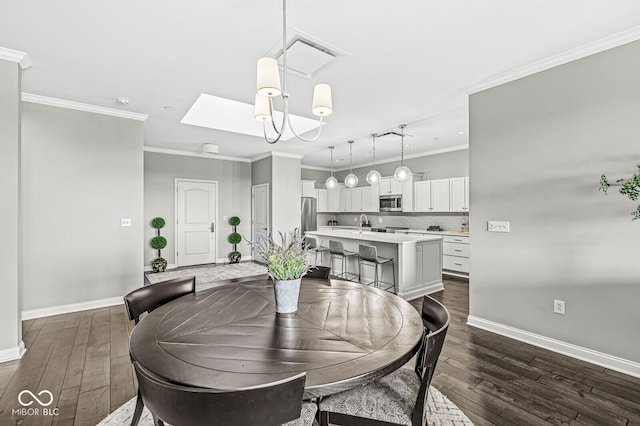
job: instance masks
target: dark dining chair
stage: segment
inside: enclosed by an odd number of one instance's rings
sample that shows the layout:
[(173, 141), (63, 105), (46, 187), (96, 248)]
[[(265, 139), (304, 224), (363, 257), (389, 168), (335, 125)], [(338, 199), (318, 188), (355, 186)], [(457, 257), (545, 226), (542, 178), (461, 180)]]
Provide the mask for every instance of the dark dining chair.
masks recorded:
[(212, 424), (235, 426), (278, 426), (284, 424), (288, 426), (309, 426), (313, 424), (317, 407), (314, 403), (303, 403), (303, 395), (306, 377), (306, 372), (286, 379), (264, 385), (234, 390), (218, 390), (176, 385), (156, 376), (134, 361), (134, 366), (139, 385), (140, 393), (145, 404), (153, 415), (155, 426), (162, 425), (166, 422), (174, 426), (198, 426)]
[(315, 267), (311, 267), (304, 277), (302, 278), (330, 279), (329, 278), (330, 272), (330, 268), (325, 266), (319, 266)]
[(124, 303), (130, 320), (134, 320), (137, 325), (140, 317), (145, 312), (150, 312), (162, 305), (185, 295), (195, 292), (195, 276), (187, 276), (164, 281), (137, 289), (124, 296)]
[[(195, 276), (187, 276), (173, 279), (142, 287), (132, 291), (124, 297), (124, 302), (127, 313), (130, 320), (134, 320), (135, 324), (139, 323), (141, 315), (152, 311), (162, 305), (185, 295), (195, 293)], [(136, 405), (131, 425), (137, 425), (144, 407), (140, 392), (138, 392)]]
[(449, 324), (449, 313), (443, 305), (434, 299), (424, 296), (422, 307), (422, 316), (425, 332), (416, 360), (415, 372), (407, 368), (400, 368), (387, 376), (373, 381), (363, 386), (326, 397), (319, 402), (320, 426), (326, 426), (330, 423), (338, 425), (387, 425), (422, 426), (424, 418), (429, 388), (439, 356), (443, 347)]

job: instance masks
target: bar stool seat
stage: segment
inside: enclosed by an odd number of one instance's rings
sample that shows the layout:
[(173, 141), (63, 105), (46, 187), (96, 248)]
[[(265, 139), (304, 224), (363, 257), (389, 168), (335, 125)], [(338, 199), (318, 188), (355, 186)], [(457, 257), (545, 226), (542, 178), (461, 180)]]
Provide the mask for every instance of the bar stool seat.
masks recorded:
[(322, 257), (323, 253), (329, 251), (329, 248), (318, 245), (317, 239), (314, 237), (309, 237), (305, 236), (304, 243), (306, 248), (310, 251), (314, 252), (315, 255), (314, 266), (318, 266), (318, 254), (320, 254), (320, 261), (322, 264)]
[[(331, 259), (331, 274), (336, 276), (342, 278), (349, 280), (359, 279), (360, 278), (359, 274), (352, 273), (347, 271), (348, 262), (348, 258), (353, 257), (358, 257), (358, 253), (344, 249), (343, 243), (338, 241), (330, 240), (329, 243), (329, 248)], [(334, 262), (334, 258), (339, 258), (342, 262), (342, 269), (340, 274), (335, 274), (333, 264)]]
[[(362, 283), (368, 285), (372, 284), (377, 288), (381, 288), (380, 284), (386, 285), (382, 289), (387, 291), (391, 291), (395, 294), (397, 294), (395, 273), (395, 266), (393, 258), (386, 258), (377, 255), (377, 246), (361, 244), (359, 246), (359, 276), (361, 276), (361, 268), (363, 264), (375, 267), (374, 281), (367, 283)], [(392, 265), (393, 284), (384, 282), (379, 279), (379, 270), (381, 270), (383, 265), (389, 263)]]

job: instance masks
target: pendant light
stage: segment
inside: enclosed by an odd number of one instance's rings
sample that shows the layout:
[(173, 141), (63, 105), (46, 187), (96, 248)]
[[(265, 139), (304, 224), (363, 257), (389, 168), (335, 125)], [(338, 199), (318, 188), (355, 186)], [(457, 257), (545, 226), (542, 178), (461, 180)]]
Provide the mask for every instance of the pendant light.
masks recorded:
[(412, 173), (408, 167), (404, 166), (404, 129), (407, 125), (403, 124), (398, 127), (401, 129), (401, 165), (395, 170), (394, 175), (395, 179), (401, 182), (405, 182), (410, 178)]
[(345, 185), (349, 188), (353, 188), (357, 186), (358, 182), (358, 178), (352, 171), (352, 148), (354, 141), (349, 139), (348, 144), (349, 142), (350, 152), (350, 170), (349, 174), (345, 177)]
[(377, 135), (373, 132), (371, 135), (373, 142), (373, 148), (372, 152), (373, 162), (373, 170), (369, 171), (366, 177), (367, 182), (371, 185), (375, 185), (379, 183), (381, 179), (381, 175), (375, 168), (375, 140)]
[(338, 183), (337, 179), (333, 176), (333, 151), (335, 147), (336, 146), (328, 146), (331, 151), (331, 176), (325, 181), (325, 185), (327, 189), (333, 189), (337, 187)]

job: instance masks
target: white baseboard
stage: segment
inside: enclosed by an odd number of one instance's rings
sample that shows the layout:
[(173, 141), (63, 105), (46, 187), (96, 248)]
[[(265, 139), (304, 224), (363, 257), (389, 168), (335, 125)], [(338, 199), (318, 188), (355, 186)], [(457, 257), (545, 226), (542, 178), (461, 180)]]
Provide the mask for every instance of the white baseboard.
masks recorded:
[(23, 356), (26, 351), (26, 349), (23, 341), (20, 341), (19, 345), (13, 348), (8, 349), (0, 350), (0, 363), (11, 361), (19, 359)]
[[(229, 263), (229, 262), (228, 258), (221, 258), (216, 260), (216, 264), (224, 264)], [(177, 264), (168, 264), (166, 269), (168, 270), (177, 268)], [(243, 256), (241, 260), (244, 261), (249, 261), (253, 260), (252, 256)], [(144, 266), (144, 272), (148, 272), (152, 271), (152, 266), (148, 265), (149, 266)], [(194, 267), (200, 267), (205, 265), (194, 265)]]
[(634, 377), (640, 378), (640, 363), (635, 362), (565, 342), (498, 323), (469, 315), (467, 319), (467, 324), (471, 326), (475, 327), (501, 335), (542, 348), (578, 359), (633, 376)]
[(120, 297), (115, 297), (90, 301), (50, 307), (23, 311), (21, 316), (23, 321), (43, 317), (68, 313), (93, 309), (123, 304), (123, 297), (119, 296)]
[[(217, 259), (216, 263), (219, 264), (225, 264), (229, 263), (229, 259), (227, 258), (219, 258), (221, 259)], [(241, 259), (241, 261), (249, 261), (253, 260), (252, 257), (253, 256), (243, 256)]]

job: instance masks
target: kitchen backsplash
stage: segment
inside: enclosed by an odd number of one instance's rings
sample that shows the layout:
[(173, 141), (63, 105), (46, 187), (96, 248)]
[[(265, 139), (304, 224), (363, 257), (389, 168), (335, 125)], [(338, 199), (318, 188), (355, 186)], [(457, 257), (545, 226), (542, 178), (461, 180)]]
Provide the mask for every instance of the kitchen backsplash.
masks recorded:
[[(391, 214), (380, 215), (372, 213), (367, 216), (372, 227), (406, 227), (412, 229), (426, 229), (430, 226), (434, 226), (439, 225), (444, 231), (460, 231), (465, 220), (468, 224), (468, 215), (456, 214), (432, 215), (399, 215), (395, 216)], [(357, 226), (360, 215), (351, 213), (339, 214), (333, 214), (319, 213), (317, 217), (317, 226), (326, 226), (329, 220), (337, 220), (339, 225), (344, 226)], [(383, 220), (380, 223), (379, 219)]]

